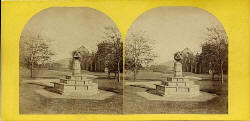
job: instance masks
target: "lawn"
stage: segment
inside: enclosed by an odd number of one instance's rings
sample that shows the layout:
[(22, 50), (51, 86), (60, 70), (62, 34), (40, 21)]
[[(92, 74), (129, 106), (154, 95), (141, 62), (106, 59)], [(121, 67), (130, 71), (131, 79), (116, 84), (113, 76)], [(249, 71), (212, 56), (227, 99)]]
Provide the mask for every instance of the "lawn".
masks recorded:
[[(161, 101), (156, 101), (148, 100), (144, 98), (137, 95), (136, 92), (144, 92), (150, 90), (154, 89), (153, 88), (148, 86), (132, 85), (126, 85), (124, 89), (124, 107), (123, 109), (125, 114), (224, 114), (228, 113), (228, 99), (227, 84), (227, 80), (225, 80), (225, 82), (222, 86), (219, 81), (214, 81), (210, 80), (208, 75), (203, 75), (188, 73), (184, 73), (186, 77), (187, 76), (194, 76), (202, 78), (202, 80), (198, 81), (196, 81), (196, 84), (200, 85), (200, 89), (205, 92), (212, 93), (217, 95), (217, 97), (213, 99), (206, 102), (187, 102)], [(172, 75), (170, 74), (164, 74), (157, 72), (151, 72), (143, 71), (138, 73), (136, 82), (149, 82), (158, 81), (163, 79), (168, 75)], [(130, 79), (129, 75), (127, 75), (126, 79)], [(126, 81), (135, 82), (132, 80), (128, 80)]]
[[(98, 89), (109, 91), (115, 93), (114, 95), (106, 99), (102, 100), (95, 100), (73, 99), (53, 99), (44, 97), (37, 94), (34, 90), (39, 89), (46, 88), (47, 85), (42, 85), (44, 84), (40, 81), (54, 79), (54, 80), (59, 77), (54, 75), (62, 75), (71, 73), (68, 71), (66, 71), (44, 70), (34, 70), (34, 78), (29, 78), (29, 76), (25, 76), (24, 74), (21, 76), (19, 86), (20, 84), (19, 99), (20, 101), (19, 106), (19, 110), (20, 114), (117, 114), (122, 113), (122, 101), (123, 97), (122, 95), (123, 91), (122, 87), (122, 83), (118, 83), (114, 78), (108, 79), (105, 73), (89, 73), (97, 76), (97, 78), (93, 81), (98, 83)], [(25, 81), (24, 82), (25, 78), (29, 80), (29, 82)], [(30, 83), (31, 80), (35, 83)], [(90, 72), (83, 72), (88, 73)]]

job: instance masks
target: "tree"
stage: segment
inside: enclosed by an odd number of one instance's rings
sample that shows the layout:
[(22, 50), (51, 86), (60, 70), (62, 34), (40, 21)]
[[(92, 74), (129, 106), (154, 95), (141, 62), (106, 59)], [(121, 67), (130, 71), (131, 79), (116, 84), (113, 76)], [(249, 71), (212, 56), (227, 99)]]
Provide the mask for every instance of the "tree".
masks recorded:
[(100, 61), (104, 63), (104, 67), (107, 68), (108, 68), (108, 78), (110, 78), (110, 74), (112, 70), (110, 64), (110, 63), (115, 60), (111, 59), (113, 55), (112, 56), (113, 51), (112, 53), (113, 49), (111, 48), (113, 48), (113, 44), (111, 42), (107, 41), (103, 41), (97, 44), (98, 48), (97, 52), (98, 60), (99, 61)]
[(88, 50), (89, 49), (85, 48), (86, 47), (82, 45), (81, 47), (77, 49), (80, 53), (81, 55), (81, 69), (84, 70), (88, 70), (89, 68), (90, 63), (91, 55)]
[(120, 73), (122, 69), (123, 65), (123, 45), (121, 35), (119, 31), (116, 27), (108, 26), (110, 27), (105, 27), (105, 29), (103, 39), (103, 43), (107, 45), (109, 45), (107, 49), (106, 48), (107, 52), (105, 59), (106, 60), (108, 60), (107, 64), (108, 68), (108, 74), (109, 76), (111, 71), (113, 71), (115, 73), (115, 77), (117, 74), (117, 79), (119, 83), (120, 81)]
[(227, 71), (227, 66), (224, 69), (224, 65), (225, 63), (227, 64), (228, 54), (228, 42), (226, 32), (222, 29), (217, 28), (219, 27), (210, 27), (206, 29), (207, 31), (207, 36), (204, 43), (202, 43), (202, 59), (204, 64), (209, 65), (209, 70), (211, 70), (213, 74), (215, 72), (213, 71), (218, 71), (220, 76), (219, 80), (220, 80), (223, 85), (223, 77), (224, 71)]
[(33, 75), (34, 66), (39, 67), (39, 65), (44, 65), (51, 62), (51, 56), (54, 55), (50, 49), (49, 50), (48, 40), (42, 39), (40, 35), (38, 33), (37, 36), (33, 36), (31, 32), (27, 33), (23, 33), (21, 37), (20, 44), (20, 57), (21, 63), (29, 69), (30, 69), (30, 76), (32, 79)]
[(149, 66), (149, 64), (153, 62), (156, 55), (154, 51), (152, 50), (154, 49), (153, 47), (154, 41), (146, 37), (145, 38), (144, 32), (138, 31), (140, 32), (131, 33), (127, 36), (125, 46), (126, 67), (127, 66), (126, 68), (132, 70), (134, 74), (134, 80), (136, 80), (136, 78), (137, 72), (140, 66)]
[(193, 53), (189, 48), (185, 48), (185, 49), (181, 51), (181, 52), (183, 59), (182, 58), (181, 62), (183, 66), (183, 71), (186, 72), (193, 72), (193, 67), (194, 59), (195, 57)]

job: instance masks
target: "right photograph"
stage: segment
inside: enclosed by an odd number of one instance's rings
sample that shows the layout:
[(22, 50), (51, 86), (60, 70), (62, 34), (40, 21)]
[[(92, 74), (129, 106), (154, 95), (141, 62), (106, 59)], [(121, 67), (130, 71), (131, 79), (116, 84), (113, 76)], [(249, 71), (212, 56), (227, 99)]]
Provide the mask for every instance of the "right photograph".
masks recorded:
[(131, 26), (127, 33), (124, 44), (124, 58), (125, 62), (124, 77), (123, 110), (125, 114), (228, 114), (228, 40), (226, 32), (223, 26), (215, 16), (208, 12), (202, 9), (194, 7), (159, 7), (147, 11), (137, 18)]

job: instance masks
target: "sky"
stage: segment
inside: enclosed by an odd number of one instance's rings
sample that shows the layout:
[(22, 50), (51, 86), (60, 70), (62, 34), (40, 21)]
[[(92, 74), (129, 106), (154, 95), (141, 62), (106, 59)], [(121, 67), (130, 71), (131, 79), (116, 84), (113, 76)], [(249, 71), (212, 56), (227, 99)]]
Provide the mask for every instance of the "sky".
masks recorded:
[[(155, 51), (158, 56), (155, 60), (156, 63), (163, 63), (168, 61), (173, 60), (173, 54), (178, 51), (188, 48), (195, 53), (202, 51), (200, 46), (203, 41), (205, 37), (206, 27), (213, 26), (218, 26), (223, 28), (219, 21), (218, 21), (216, 17), (204, 10), (198, 8), (192, 7), (158, 7), (145, 12), (135, 20), (128, 31), (127, 35), (132, 32), (145, 31), (145, 35), (151, 39), (155, 40)], [(28, 31), (29, 31), (35, 34), (39, 33), (42, 37), (47, 39), (52, 40), (49, 44), (53, 52), (56, 54), (53, 58), (53, 60), (58, 60), (66, 58), (71, 58), (71, 52), (76, 49), (83, 45), (90, 51), (96, 50), (97, 48), (96, 44), (102, 40), (103, 33), (104, 31), (104, 27), (111, 26), (116, 27), (115, 23), (106, 15), (96, 10), (90, 8), (78, 7), (53, 7), (44, 10), (38, 13), (32, 17), (28, 23), (24, 26), (23, 34)]]
[(148, 11), (144, 13), (135, 20), (128, 32), (127, 35), (132, 32), (144, 31), (146, 36), (155, 41), (155, 51), (158, 56), (155, 60), (155, 63), (159, 63), (158, 64), (173, 60), (173, 54), (178, 51), (180, 51), (186, 48), (191, 49), (194, 53), (201, 52), (201, 44), (204, 40), (206, 31), (206, 27), (215, 26), (220, 27), (218, 28), (224, 29), (216, 17), (204, 10), (198, 8), (192, 7), (161, 7), (159, 8), (155, 8)]
[(71, 52), (76, 49), (83, 45), (90, 51), (96, 50), (97, 48), (96, 44), (101, 41), (103, 36), (104, 28), (108, 26), (116, 26), (110, 18), (104, 14), (96, 10), (90, 8), (86, 8), (82, 7), (83, 8), (57, 7), (52, 7), (54, 8), (49, 8), (42, 11), (33, 16), (30, 20), (25, 26), (23, 32), (27, 32), (28, 31), (34, 34), (40, 33), (38, 34), (43, 38), (51, 40), (49, 44), (52, 50), (56, 54), (53, 58), (53, 60), (58, 60), (71, 57)]

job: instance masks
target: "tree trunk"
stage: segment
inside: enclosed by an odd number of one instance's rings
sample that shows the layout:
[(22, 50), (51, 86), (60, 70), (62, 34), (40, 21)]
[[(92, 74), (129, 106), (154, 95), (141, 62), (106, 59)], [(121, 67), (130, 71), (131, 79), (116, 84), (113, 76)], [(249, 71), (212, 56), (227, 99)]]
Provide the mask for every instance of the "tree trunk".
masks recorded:
[(202, 64), (200, 64), (199, 67), (199, 73), (200, 75), (203, 71), (202, 70)]
[(93, 71), (93, 63), (91, 61), (91, 65), (90, 70)]
[(214, 71), (212, 71), (212, 80), (214, 80)]
[(96, 67), (97, 62), (94, 62), (94, 70), (96, 73), (97, 69), (97, 65)]
[(137, 65), (135, 63), (134, 74), (134, 82), (136, 79), (137, 69)]
[(101, 66), (101, 62), (99, 62), (99, 69), (101, 72), (105, 70), (102, 70)]
[(30, 67), (31, 65), (30, 70), (30, 77), (33, 78), (33, 63), (31, 63)]
[(193, 73), (194, 72), (193, 68), (193, 64), (192, 62), (190, 67), (191, 69), (190, 73), (191, 71)]
[(135, 82), (136, 78), (136, 69), (134, 69), (134, 78), (133, 78)]
[(194, 69), (195, 67), (194, 72), (197, 73), (197, 63), (195, 63), (195, 65)]
[(108, 78), (110, 78), (110, 70), (108, 70)]
[(117, 66), (118, 70), (118, 80), (116, 81), (120, 82), (120, 68), (119, 64), (120, 64), (118, 60), (118, 68)]
[(221, 73), (221, 77), (220, 75), (221, 79), (220, 77), (221, 81), (221, 84), (225, 83), (224, 82), (223, 78), (224, 80), (223, 75), (223, 61), (221, 61), (220, 69)]

